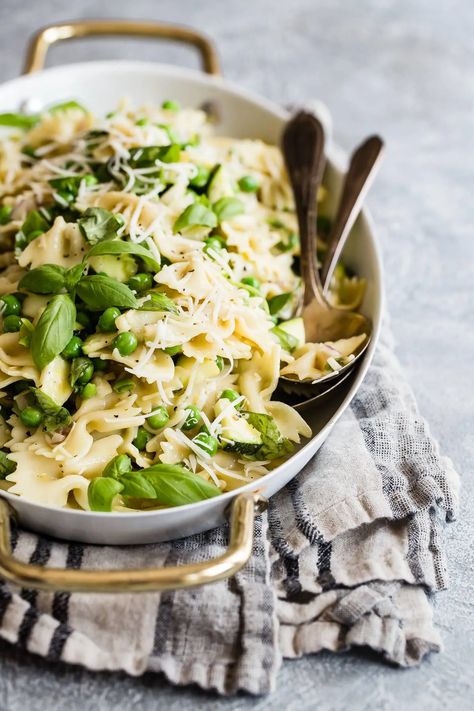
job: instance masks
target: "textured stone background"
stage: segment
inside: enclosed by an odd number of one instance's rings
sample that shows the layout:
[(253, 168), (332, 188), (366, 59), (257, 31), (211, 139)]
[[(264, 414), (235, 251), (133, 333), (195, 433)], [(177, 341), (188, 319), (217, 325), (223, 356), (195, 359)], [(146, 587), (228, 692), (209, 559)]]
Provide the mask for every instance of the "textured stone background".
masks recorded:
[[(473, 230), (474, 82), (474, 7), (470, 0), (259, 0), (248, 1), (120, 0), (100, 5), (94, 0), (0, 0), (0, 81), (19, 74), (26, 38), (45, 22), (86, 17), (135, 17), (187, 23), (207, 31), (217, 41), (226, 77), (278, 101), (298, 103), (314, 96), (327, 103), (333, 115), (336, 139), (347, 150), (370, 132), (377, 131), (388, 141), (386, 160), (369, 200), (384, 250), (388, 301), (401, 360), (435, 434), (464, 477), (462, 518), (447, 531), (452, 581), (451, 589), (437, 597), (435, 613), (445, 641), (445, 652), (426, 661), (419, 670), (399, 671), (358, 655), (320, 655), (285, 664), (280, 674), (278, 690), (270, 698), (221, 700), (192, 688), (174, 689), (162, 678), (150, 675), (134, 680), (118, 674), (95, 674), (64, 667), (54, 667), (0, 644), (0, 711), (101, 709), (214, 708), (361, 710), (472, 708), (474, 703), (473, 564), (473, 521), (468, 501), (474, 496), (472, 466), (474, 457), (472, 363), (474, 359), (473, 295), (474, 269)], [(56, 63), (93, 58), (136, 57), (194, 65), (192, 50), (150, 43), (93, 40), (53, 49), (50, 61)]]

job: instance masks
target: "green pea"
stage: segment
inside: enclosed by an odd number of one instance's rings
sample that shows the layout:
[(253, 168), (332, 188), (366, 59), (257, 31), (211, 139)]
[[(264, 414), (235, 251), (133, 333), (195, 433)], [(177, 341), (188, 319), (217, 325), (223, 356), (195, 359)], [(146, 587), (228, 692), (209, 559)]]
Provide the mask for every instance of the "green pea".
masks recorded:
[(204, 451), (210, 455), (210, 456), (214, 456), (217, 452), (219, 444), (217, 439), (211, 435), (205, 432), (201, 432), (194, 437), (192, 441), (197, 445)]
[(220, 398), (224, 398), (229, 400), (233, 402), (240, 397), (239, 393), (236, 391), (232, 389), (225, 389), (221, 394)]
[(217, 356), (215, 360), (215, 362), (220, 372), (221, 371), (222, 371), (224, 367), (224, 358), (223, 360), (222, 356)]
[(122, 356), (126, 356), (132, 354), (136, 349), (138, 345), (138, 340), (136, 336), (133, 332), (123, 332), (115, 337), (112, 344), (114, 349), (116, 348)]
[(148, 441), (154, 436), (143, 427), (141, 426), (137, 428), (137, 433), (132, 443), (139, 451), (145, 451)]
[(238, 181), (238, 185), (241, 190), (248, 193), (257, 191), (259, 187), (259, 184), (255, 177), (249, 175), (245, 175)]
[(197, 173), (190, 181), (190, 186), (197, 188), (205, 188), (209, 180), (210, 176), (210, 170), (203, 166), (197, 166)]
[(252, 287), (254, 289), (260, 289), (261, 285), (259, 280), (258, 280), (254, 277), (244, 277), (241, 281), (242, 284)]
[(123, 377), (119, 379), (115, 382), (113, 386), (113, 390), (118, 393), (129, 392), (133, 391), (135, 387), (135, 384), (132, 378)]
[(112, 332), (117, 330), (115, 323), (115, 321), (121, 314), (120, 310), (116, 307), (109, 307), (103, 312), (98, 321), (98, 325), (99, 329), (105, 332)]
[(94, 358), (92, 360), (95, 372), (105, 372), (108, 367), (108, 361), (100, 358)]
[(72, 336), (72, 337), (64, 349), (61, 354), (64, 358), (68, 360), (79, 357), (82, 353), (82, 349), (83, 341), (77, 336)]
[(152, 415), (147, 418), (147, 422), (152, 429), (160, 429), (165, 426), (169, 419), (169, 414), (164, 406), (158, 406), (154, 411)]
[(149, 124), (149, 119), (147, 118), (141, 118), (135, 122), (135, 125), (140, 126), (145, 126)]
[(190, 430), (197, 426), (201, 420), (201, 412), (195, 405), (191, 405), (186, 408), (187, 413), (188, 413), (185, 421), (182, 427), (183, 430)]
[(81, 391), (80, 392), (82, 398), (85, 399), (89, 399), (95, 396), (97, 391), (97, 387), (94, 383), (88, 382), (90, 383), (85, 384)]
[(141, 292), (151, 288), (153, 285), (153, 279), (151, 274), (145, 273), (137, 273), (128, 280), (127, 284), (129, 288), (137, 292)]
[(175, 111), (179, 111), (181, 107), (179, 103), (175, 100), (166, 100), (162, 102), (162, 108), (166, 110)]
[(223, 240), (216, 236), (212, 236), (207, 238), (204, 242), (204, 252), (212, 257), (212, 251), (218, 252), (226, 246)]
[(18, 332), (22, 325), (22, 320), (19, 316), (11, 314), (13, 315), (6, 316), (3, 321), (3, 326), (4, 332)]
[(18, 298), (13, 295), (4, 295), (0, 300), (4, 305), (3, 312), (3, 316), (6, 317), (12, 315), (20, 316), (21, 308), (21, 304)]
[(23, 409), (20, 413), (20, 419), (23, 424), (27, 427), (36, 427), (40, 425), (43, 419), (43, 414), (39, 409), (34, 407), (28, 406)]

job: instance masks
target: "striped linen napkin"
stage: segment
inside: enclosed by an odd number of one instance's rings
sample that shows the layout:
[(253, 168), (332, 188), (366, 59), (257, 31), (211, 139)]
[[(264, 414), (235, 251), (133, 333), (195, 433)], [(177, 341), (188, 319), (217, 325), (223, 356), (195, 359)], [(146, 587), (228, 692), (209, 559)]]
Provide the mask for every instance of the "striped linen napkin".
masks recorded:
[[(193, 683), (226, 695), (242, 690), (258, 695), (273, 690), (281, 660), (327, 649), (336, 652), (362, 646), (378, 651), (382, 658), (404, 667), (418, 664), (428, 652), (440, 650), (440, 635), (434, 626), (428, 594), (447, 587), (447, 574), (442, 532), (444, 522), (454, 520), (457, 504), (457, 476), (450, 461), (441, 456), (418, 409), (385, 334), (362, 388), (317, 455), (287, 487), (271, 499), (269, 511), (256, 519), (253, 559), (233, 579), (202, 588), (158, 594), (112, 595), (54, 594), (15, 589), (0, 583), (0, 637), (5, 641), (51, 660), (79, 664), (92, 670), (123, 670), (135, 676), (147, 671), (163, 672), (173, 684)], [(220, 555), (226, 546), (227, 532), (224, 528), (165, 544), (116, 548), (61, 543), (21, 531), (14, 537), (15, 553), (19, 558), (44, 565), (93, 568), (183, 564)]]

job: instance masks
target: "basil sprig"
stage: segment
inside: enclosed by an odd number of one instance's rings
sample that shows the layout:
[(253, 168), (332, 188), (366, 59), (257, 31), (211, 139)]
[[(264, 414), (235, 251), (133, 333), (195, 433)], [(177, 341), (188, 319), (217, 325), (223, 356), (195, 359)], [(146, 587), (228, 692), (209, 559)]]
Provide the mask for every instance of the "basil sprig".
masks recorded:
[(77, 294), (90, 309), (99, 311), (107, 308), (113, 306), (123, 309), (135, 309), (139, 306), (137, 300), (132, 291), (129, 287), (113, 278), (103, 275), (97, 274), (81, 278), (76, 287)]
[(140, 472), (154, 488), (156, 497), (160, 503), (169, 506), (177, 506), (192, 503), (217, 496), (221, 493), (218, 487), (206, 481), (202, 477), (179, 465), (156, 464)]
[(293, 292), (285, 292), (272, 297), (268, 299), (269, 311), (271, 315), (276, 315), (286, 306), (293, 296)]
[(157, 162), (173, 163), (179, 161), (180, 157), (180, 147), (177, 143), (165, 146), (154, 146), (134, 147), (130, 149), (130, 158), (129, 163), (132, 168), (138, 168), (151, 167), (158, 164)]
[(262, 444), (255, 454), (251, 455), (250, 458), (255, 458), (259, 460), (276, 459), (290, 454), (294, 449), (294, 444), (289, 440), (282, 436), (273, 417), (266, 414), (249, 412), (247, 415), (248, 423), (260, 432), (262, 439)]
[(147, 300), (139, 308), (139, 310), (146, 311), (161, 311), (174, 313), (178, 313), (178, 309), (176, 305), (170, 297), (163, 293), (150, 291), (146, 294)]
[(52, 298), (41, 315), (34, 329), (31, 339), (31, 351), (34, 363), (40, 371), (60, 354), (72, 337), (76, 318), (76, 308), (69, 295), (61, 294)]
[(217, 227), (217, 218), (213, 211), (200, 202), (196, 202), (188, 206), (178, 217), (174, 224), (173, 231), (176, 233), (191, 227), (198, 226), (213, 228)]
[(42, 424), (47, 431), (54, 431), (70, 424), (71, 420), (71, 416), (68, 410), (54, 402), (54, 400), (40, 389), (32, 387), (30, 390), (35, 400), (36, 404), (43, 413), (44, 416)]
[(79, 281), (82, 277), (86, 268), (85, 262), (81, 262), (81, 263), (70, 268), (65, 272), (64, 277), (64, 285), (65, 289), (69, 292), (73, 292)]
[(123, 454), (116, 456), (111, 460), (107, 464), (102, 473), (102, 477), (108, 477), (117, 478), (124, 474), (130, 472), (132, 468), (130, 456)]
[(44, 264), (27, 272), (21, 279), (18, 285), (20, 289), (26, 289), (33, 293), (46, 295), (59, 293), (64, 286), (65, 282), (65, 275), (66, 271), (62, 266), (51, 264)]
[(294, 336), (278, 326), (276, 326), (271, 329), (271, 331), (278, 339), (283, 349), (290, 353), (298, 346), (298, 339)]
[(112, 508), (112, 502), (116, 495), (122, 491), (123, 485), (116, 479), (108, 477), (99, 477), (92, 480), (88, 487), (88, 501), (91, 511), (110, 512)]
[(147, 477), (143, 473), (135, 472), (129, 472), (122, 475), (119, 480), (123, 486), (122, 495), (135, 498), (157, 499), (155, 487), (149, 482)]
[(219, 223), (241, 214), (244, 213), (245, 209), (244, 204), (238, 198), (232, 197), (222, 197), (213, 204), (212, 208), (216, 216)]
[(0, 450), (0, 480), (4, 479), (10, 474), (14, 472), (16, 468), (16, 463), (9, 459), (7, 455), (3, 450)]
[[(160, 504), (168, 506), (178, 506), (196, 502), (219, 495), (220, 489), (184, 467), (179, 465), (157, 464), (139, 471), (131, 471), (130, 459), (125, 455), (118, 455), (105, 467), (102, 477), (93, 480), (90, 484), (88, 490), (88, 497), (90, 508), (96, 511), (110, 511), (114, 497), (120, 492), (122, 496), (155, 500)], [(105, 482), (103, 485), (97, 482)], [(129, 471), (125, 470), (130, 467)]]
[(0, 114), (0, 126), (4, 126), (18, 128), (25, 130), (28, 130), (34, 127), (38, 122), (41, 117), (37, 114), (31, 115), (19, 113), (8, 112)]
[(98, 242), (105, 239), (111, 239), (117, 236), (118, 231), (124, 224), (124, 219), (121, 214), (109, 212), (105, 209), (97, 207), (91, 207), (86, 209), (82, 216), (78, 220), (79, 227), (83, 235), (90, 244), (94, 245)]
[(131, 254), (139, 257), (152, 269), (157, 273), (160, 269), (160, 263), (156, 261), (149, 250), (140, 244), (132, 242), (128, 242), (116, 239), (99, 240), (87, 253), (86, 258), (90, 258), (95, 256), (110, 255)]

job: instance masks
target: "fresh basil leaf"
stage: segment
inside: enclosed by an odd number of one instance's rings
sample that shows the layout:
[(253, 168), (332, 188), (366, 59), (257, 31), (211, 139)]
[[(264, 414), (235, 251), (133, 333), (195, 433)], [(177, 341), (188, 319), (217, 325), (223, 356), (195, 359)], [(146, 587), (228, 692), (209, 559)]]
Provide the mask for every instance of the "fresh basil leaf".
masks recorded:
[(48, 113), (52, 113), (52, 114), (73, 109), (81, 110), (83, 113), (87, 113), (86, 109), (79, 103), (74, 100), (68, 100), (51, 106), (47, 109)]
[(96, 184), (98, 181), (96, 177), (90, 173), (86, 175), (63, 177), (59, 178), (55, 178), (48, 181), (51, 186), (62, 198), (68, 202), (73, 202), (77, 196), (82, 182), (89, 186)]
[(124, 474), (130, 472), (132, 468), (131, 459), (126, 455), (122, 454), (118, 455), (109, 461), (102, 473), (102, 477), (107, 477), (118, 478)]
[(132, 168), (138, 168), (151, 167), (159, 164), (159, 162), (171, 163), (178, 162), (180, 158), (180, 147), (177, 143), (165, 146), (153, 146), (135, 147), (130, 149), (130, 158), (129, 163)]
[(288, 303), (292, 298), (294, 292), (287, 292), (275, 296), (268, 299), (269, 311), (271, 315), (277, 315)]
[(57, 295), (50, 300), (35, 326), (31, 340), (31, 351), (33, 359), (38, 369), (41, 370), (60, 354), (72, 337), (76, 318), (76, 307), (68, 295)]
[(77, 284), (82, 277), (86, 268), (83, 262), (70, 268), (66, 272), (64, 276), (64, 285), (66, 290), (70, 292), (74, 290)]
[(189, 227), (198, 226), (213, 228), (217, 226), (217, 218), (213, 211), (200, 202), (195, 202), (184, 210), (177, 219), (174, 224), (173, 230), (175, 233), (184, 230)]
[(39, 114), (30, 115), (26, 114), (9, 112), (0, 114), (0, 126), (3, 126), (19, 128), (24, 130), (28, 130), (34, 127), (39, 122), (40, 118)]
[(294, 449), (294, 444), (286, 438), (282, 437), (280, 432), (273, 417), (266, 414), (249, 412), (247, 416), (249, 424), (260, 432), (262, 439), (262, 445), (252, 457), (261, 460), (269, 460), (289, 455)]
[(135, 498), (157, 499), (154, 487), (143, 474), (137, 472), (133, 472), (129, 472), (121, 475), (119, 481), (123, 486), (122, 495)]
[(81, 278), (76, 287), (78, 295), (91, 310), (103, 310), (111, 306), (115, 306), (124, 309), (135, 309), (139, 306), (137, 300), (130, 288), (124, 284), (110, 277), (103, 275), (92, 275)]
[(71, 416), (68, 410), (54, 402), (54, 400), (40, 389), (33, 387), (29, 389), (33, 395), (37, 405), (44, 415), (43, 424), (44, 428), (48, 431), (54, 431), (62, 428), (70, 424), (71, 420)]
[(113, 213), (98, 207), (92, 207), (86, 209), (82, 216), (78, 221), (81, 232), (90, 244), (94, 245), (98, 242), (105, 239), (111, 239), (117, 236), (117, 232), (124, 224), (124, 218), (118, 213)]
[(20, 289), (25, 289), (36, 294), (57, 294), (64, 287), (65, 281), (64, 276), (66, 270), (60, 266), (52, 264), (44, 264), (27, 272), (21, 279), (18, 285)]
[(87, 254), (86, 258), (103, 255), (110, 255), (131, 254), (139, 257), (152, 269), (157, 272), (161, 269), (160, 264), (153, 257), (150, 251), (140, 244), (115, 239), (102, 240), (95, 244)]
[(182, 466), (178, 465), (157, 464), (140, 471), (141, 474), (154, 489), (156, 498), (161, 504), (169, 506), (177, 506), (195, 502), (214, 497), (221, 493), (220, 489), (213, 484), (206, 481), (201, 477)]
[(299, 342), (297, 338), (283, 330), (278, 326), (276, 326), (271, 329), (271, 331), (278, 339), (283, 349), (290, 353), (297, 347)]
[(0, 480), (4, 480), (8, 475), (14, 472), (17, 466), (15, 462), (9, 459), (7, 453), (0, 449)]
[(25, 347), (29, 348), (31, 344), (31, 339), (34, 329), (33, 325), (29, 319), (23, 318), (21, 319), (22, 323), (19, 333), (19, 338), (18, 342)]
[(298, 246), (299, 242), (298, 234), (297, 234), (289, 232), (287, 241), (281, 240), (274, 246), (280, 251), (283, 252), (287, 252), (292, 251)]
[(122, 491), (123, 486), (117, 479), (106, 477), (97, 477), (91, 481), (88, 487), (88, 501), (91, 511), (110, 512), (112, 509), (113, 498)]
[(244, 213), (245, 209), (244, 204), (238, 198), (230, 197), (223, 197), (213, 204), (212, 208), (216, 216), (219, 223), (241, 214)]
[(174, 313), (178, 313), (178, 308), (171, 298), (164, 294), (159, 292), (149, 292), (145, 295), (149, 298), (139, 307), (139, 310), (148, 311), (161, 311)]

